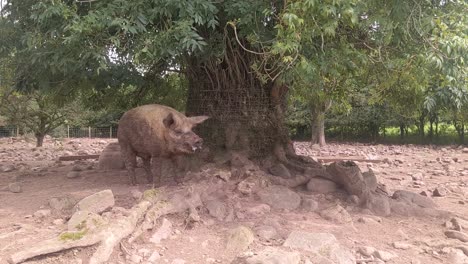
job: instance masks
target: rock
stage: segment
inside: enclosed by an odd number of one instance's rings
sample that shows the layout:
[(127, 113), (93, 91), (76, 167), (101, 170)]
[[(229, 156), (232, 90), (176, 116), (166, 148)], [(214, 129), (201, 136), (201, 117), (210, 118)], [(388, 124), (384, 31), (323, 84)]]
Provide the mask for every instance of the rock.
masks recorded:
[(371, 193), (365, 203), (365, 208), (369, 209), (371, 212), (377, 215), (382, 216), (389, 216), (391, 213), (391, 207), (389, 199), (386, 195), (378, 193)]
[(134, 254), (132, 254), (129, 259), (132, 263), (140, 263), (144, 260), (143, 259), (141, 256)]
[(254, 229), (258, 237), (264, 240), (269, 241), (278, 237), (278, 233), (276, 229), (274, 227), (266, 225), (262, 225)]
[(324, 194), (329, 193), (336, 192), (338, 188), (338, 185), (334, 182), (324, 178), (318, 177), (310, 179), (310, 180), (307, 185), (307, 190), (308, 190), (315, 193), (320, 193)]
[(68, 230), (70, 231), (93, 230), (105, 224), (106, 222), (101, 216), (93, 212), (85, 211), (76, 211), (69, 220), (67, 224)]
[[(294, 249), (308, 251), (312, 253), (320, 255), (327, 259), (329, 263), (346, 264), (352, 264), (356, 263), (354, 255), (347, 249), (341, 246), (336, 239), (334, 235), (327, 233), (312, 233), (301, 231), (293, 231), (288, 237), (282, 246)], [(319, 262), (322, 263), (326, 263), (328, 262)]]
[(165, 218), (163, 218), (162, 223), (160, 228), (159, 228), (155, 231), (150, 239), (150, 242), (157, 244), (158, 244), (162, 241), (161, 240), (169, 238), (172, 232), (172, 229), (173, 227), (171, 222)]
[(350, 195), (347, 200), (349, 201), (347, 202), (354, 204), (354, 205), (358, 205), (360, 202), (360, 198), (356, 195)]
[(362, 246), (358, 248), (357, 252), (366, 257), (368, 257), (373, 256), (373, 255), (376, 251), (377, 250), (373, 247), (367, 246)]
[(78, 165), (74, 165), (71, 170), (72, 171), (79, 171), (77, 172), (83, 171), (83, 168), (82, 167)]
[(175, 259), (170, 263), (173, 264), (184, 264), (187, 262), (185, 260), (179, 259)]
[(83, 199), (76, 204), (74, 208), (74, 212), (81, 210), (93, 212), (98, 214), (103, 212), (114, 206), (115, 202), (113, 194), (111, 190), (105, 190), (100, 192), (99, 192), (89, 196)]
[(66, 177), (70, 179), (76, 178), (80, 176), (80, 171), (71, 171), (67, 173)]
[(344, 224), (345, 223), (351, 223), (352, 219), (348, 212), (347, 212), (345, 208), (344, 208), (339, 205), (335, 205), (335, 206), (330, 207), (320, 212), (320, 217), (321, 215), (324, 219), (338, 223)]
[(39, 210), (34, 213), (33, 215), (34, 217), (42, 219), (43, 218), (47, 217), (51, 215), (51, 210), (47, 209), (42, 209), (44, 210)]
[(249, 178), (246, 179), (238, 183), (237, 188), (237, 190), (241, 193), (245, 195), (249, 195), (253, 193), (256, 186), (255, 187), (255, 182), (249, 180)]
[(462, 151), (462, 153), (468, 153), (468, 148), (463, 148)]
[(55, 219), (54, 221), (53, 219), (53, 224), (59, 226), (59, 225), (63, 225), (65, 222), (65, 220), (61, 219)]
[(373, 254), (373, 256), (386, 262), (396, 257), (398, 256), (394, 254), (393, 253), (381, 250), (376, 250)]
[(360, 217), (357, 221), (361, 223), (368, 224), (380, 224), (382, 220), (380, 218), (380, 221), (375, 219), (371, 217), (370, 217), (362, 216), (364, 217)]
[(156, 263), (156, 261), (158, 261), (161, 257), (158, 251), (154, 251), (151, 255), (147, 260), (148, 262), (152, 263)]
[(284, 243), (283, 246), (292, 248), (293, 249), (303, 250), (316, 253), (320, 251), (322, 248), (326, 248), (338, 242), (337, 241), (334, 235), (327, 233), (312, 233), (301, 231), (293, 231), (288, 237)]
[(392, 243), (392, 244), (394, 248), (399, 249), (404, 249), (404, 250), (408, 249), (412, 247), (410, 244), (403, 242), (396, 242), (398, 241)]
[(420, 172), (418, 173), (416, 173), (412, 175), (412, 180), (417, 181), (422, 181), (424, 178), (423, 174)]
[(437, 187), (433, 192), (433, 196), (438, 197), (442, 197), (446, 196), (448, 192), (446, 188), (444, 187)]
[(265, 204), (259, 204), (252, 207), (246, 208), (244, 214), (245, 212), (245, 216), (249, 218), (258, 218), (263, 216), (271, 211), (271, 207), (269, 205)]
[(269, 168), (269, 171), (272, 175), (288, 179), (292, 177), (290, 172), (289, 171), (286, 167), (286, 166), (281, 163), (278, 163)]
[(73, 197), (69, 196), (64, 196), (60, 197), (54, 197), (49, 200), (49, 206), (53, 209), (58, 211), (62, 211), (71, 210), (75, 205), (77, 201)]
[(424, 190), (420, 192), (420, 195), (428, 197), (431, 196), (429, 191), (425, 190)]
[(218, 171), (215, 176), (227, 182), (228, 181), (230, 180), (231, 176), (232, 176), (230, 171)]
[(296, 193), (286, 187), (277, 185), (274, 185), (259, 191), (258, 194), (262, 202), (267, 204), (271, 206), (272, 208), (277, 209), (281, 209), (294, 210), (298, 208), (301, 202), (301, 197)]
[(14, 182), (15, 183), (10, 183), (8, 186), (8, 190), (13, 193), (18, 193), (22, 192), (22, 187), (20, 183)]
[(408, 191), (402, 190), (396, 190), (391, 198), (395, 199), (395, 200), (404, 202), (408, 204), (415, 204), (421, 207), (426, 208), (435, 208), (437, 205), (428, 197), (423, 196), (419, 194)]
[(453, 248), (449, 248), (447, 254), (447, 263), (454, 264), (464, 264), (468, 263), (468, 258), (462, 250)]
[(140, 200), (142, 198), (143, 194), (143, 193), (138, 190), (133, 189), (133, 190), (130, 191), (131, 196), (135, 199), (138, 200)]
[(205, 201), (205, 207), (207, 208), (210, 215), (220, 221), (223, 221), (225, 218), (227, 214), (227, 209), (224, 203), (218, 200), (208, 200), (210, 201)]
[(312, 198), (302, 198), (301, 207), (303, 210), (311, 212), (314, 212), (318, 210), (319, 206), (318, 202), (316, 201)]
[(256, 255), (245, 260), (247, 264), (284, 264), (299, 264), (301, 260), (301, 255), (297, 252), (291, 252), (285, 251), (281, 249), (271, 247), (267, 247)]
[(448, 230), (444, 232), (445, 234), (448, 238), (457, 239), (463, 242), (468, 242), (468, 235), (462, 232), (453, 230)]
[(230, 231), (227, 240), (226, 246), (227, 250), (237, 252), (241, 252), (247, 250), (247, 249), (254, 240), (254, 235), (250, 228), (244, 226), (240, 226)]
[(99, 169), (104, 170), (121, 170), (125, 168), (125, 165), (120, 153), (120, 147), (119, 143), (109, 143), (104, 149), (99, 157), (98, 166)]
[(460, 218), (455, 217), (450, 220), (450, 224), (451, 223), (454, 230), (461, 231), (464, 229), (468, 229), (468, 221)]
[(5, 165), (1, 168), (2, 170), (2, 172), (11, 172), (15, 170), (16, 169), (15, 166), (10, 164), (11, 165)]

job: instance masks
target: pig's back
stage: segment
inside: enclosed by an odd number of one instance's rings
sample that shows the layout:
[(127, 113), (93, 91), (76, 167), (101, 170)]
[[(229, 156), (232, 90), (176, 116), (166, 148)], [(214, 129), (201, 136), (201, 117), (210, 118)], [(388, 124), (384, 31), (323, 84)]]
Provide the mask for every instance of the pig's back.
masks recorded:
[(172, 108), (165, 106), (154, 104), (150, 104), (134, 108), (126, 112), (119, 121), (119, 126), (117, 135), (120, 144), (127, 144), (136, 152), (142, 154), (150, 154), (157, 155), (166, 150), (164, 133), (167, 128), (163, 125), (163, 121), (171, 112), (175, 118), (180, 118), (181, 114)]

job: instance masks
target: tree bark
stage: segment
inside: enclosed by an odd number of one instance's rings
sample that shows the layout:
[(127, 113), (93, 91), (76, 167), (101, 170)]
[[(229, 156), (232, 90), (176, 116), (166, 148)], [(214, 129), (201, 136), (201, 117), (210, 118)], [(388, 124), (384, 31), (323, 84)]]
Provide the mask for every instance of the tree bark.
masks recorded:
[(315, 103), (311, 108), (311, 135), (312, 133), (311, 140), (311, 145), (317, 144), (320, 146), (326, 146), (325, 131), (325, 117), (326, 111), (328, 111), (331, 106), (331, 100), (326, 100), (323, 102)]
[[(202, 137), (209, 148), (222, 149), (228, 151), (239, 151), (247, 154), (251, 157), (262, 157), (273, 153), (274, 148), (278, 143), (286, 150), (290, 142), (288, 133), (284, 121), (284, 113), (286, 105), (286, 95), (288, 87), (271, 80), (265, 82), (261, 82), (251, 68), (256, 56), (240, 47), (235, 39), (225, 38), (226, 51), (222, 59), (215, 57), (201, 61), (192, 57), (186, 57), (186, 71), (189, 87), (186, 111), (186, 115), (209, 115), (209, 119), (195, 129)], [(248, 45), (246, 41), (243, 45)]]
[(402, 140), (404, 139), (405, 131), (405, 126), (402, 124), (400, 124), (399, 128), (400, 126), (400, 139)]
[(311, 139), (311, 143), (312, 145), (317, 144), (321, 146), (325, 146), (326, 145), (325, 132), (325, 123), (324, 125), (325, 119), (325, 113), (323, 112), (314, 112), (312, 113), (311, 128), (311, 132), (312, 136)]
[(425, 134), (424, 128), (425, 124), (425, 120), (426, 114), (424, 114), (424, 113), (420, 115), (419, 120), (418, 131), (419, 129), (419, 134), (422, 140), (424, 138)]
[(36, 147), (42, 147), (43, 145), (45, 134), (37, 133), (35, 134), (36, 140)]

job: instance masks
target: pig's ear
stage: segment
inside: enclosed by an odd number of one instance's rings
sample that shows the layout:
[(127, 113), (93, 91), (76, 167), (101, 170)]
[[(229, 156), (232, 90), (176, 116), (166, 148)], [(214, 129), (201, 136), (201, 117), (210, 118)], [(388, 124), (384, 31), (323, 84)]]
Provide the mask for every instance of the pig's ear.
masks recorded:
[(175, 123), (175, 121), (174, 117), (172, 113), (169, 113), (163, 120), (163, 124), (164, 124), (166, 128), (170, 128), (174, 127)]
[(194, 117), (189, 117), (189, 120), (194, 124), (192, 125), (197, 125), (203, 122), (209, 118), (209, 116), (196, 116)]

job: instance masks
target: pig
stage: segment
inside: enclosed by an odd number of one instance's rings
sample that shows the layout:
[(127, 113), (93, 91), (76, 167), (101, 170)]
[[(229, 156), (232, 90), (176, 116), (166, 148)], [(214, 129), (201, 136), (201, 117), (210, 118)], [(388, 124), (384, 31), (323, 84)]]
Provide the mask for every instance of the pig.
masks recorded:
[(187, 117), (183, 114), (172, 108), (167, 106), (155, 104), (150, 104), (134, 108), (126, 112), (120, 119), (117, 136), (125, 166), (127, 170), (129, 179), (131, 185), (136, 185), (135, 169), (137, 156), (142, 159), (148, 182), (154, 184), (154, 174), (157, 174), (157, 180), (160, 184), (161, 176), (161, 165), (163, 159), (176, 159), (179, 155), (191, 154), (201, 148), (203, 143), (202, 139), (191, 130), (195, 127), (210, 117), (204, 116)]

